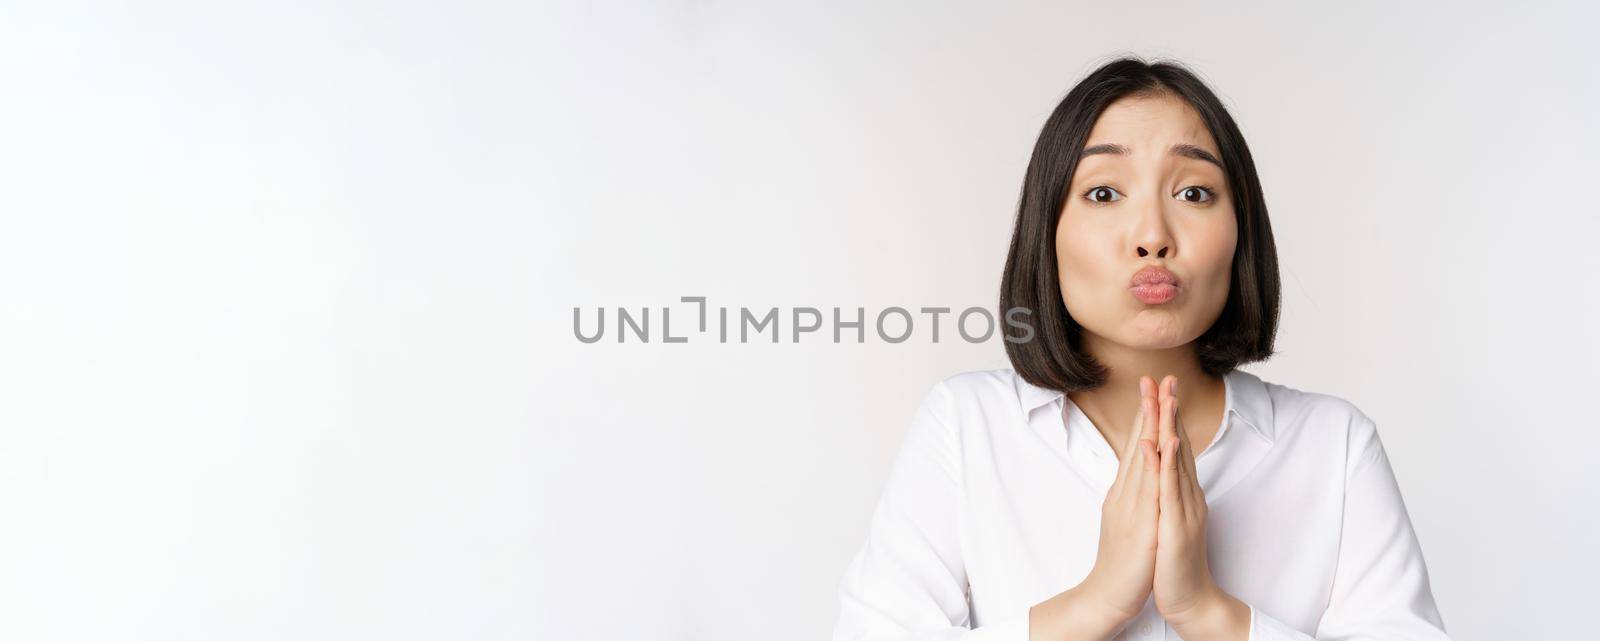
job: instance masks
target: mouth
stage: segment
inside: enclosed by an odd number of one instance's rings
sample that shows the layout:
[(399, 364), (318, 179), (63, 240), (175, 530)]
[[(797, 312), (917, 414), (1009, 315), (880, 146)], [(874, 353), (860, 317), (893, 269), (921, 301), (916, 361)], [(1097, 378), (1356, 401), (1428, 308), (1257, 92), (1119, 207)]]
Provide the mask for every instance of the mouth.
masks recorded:
[(1163, 282), (1158, 282), (1131, 286), (1130, 291), (1135, 298), (1146, 304), (1157, 305), (1169, 302), (1177, 296), (1178, 288), (1175, 284)]
[(1137, 272), (1130, 280), (1130, 291), (1136, 299), (1147, 304), (1157, 305), (1171, 301), (1177, 296), (1179, 283), (1176, 274), (1162, 267), (1154, 265), (1148, 265)]

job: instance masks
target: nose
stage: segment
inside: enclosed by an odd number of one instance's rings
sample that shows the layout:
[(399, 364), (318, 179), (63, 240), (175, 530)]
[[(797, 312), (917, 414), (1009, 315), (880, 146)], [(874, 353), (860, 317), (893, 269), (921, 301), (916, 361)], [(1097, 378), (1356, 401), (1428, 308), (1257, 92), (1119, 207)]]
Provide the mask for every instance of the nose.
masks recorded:
[(1149, 257), (1152, 253), (1157, 257), (1171, 257), (1179, 251), (1173, 236), (1173, 230), (1166, 220), (1166, 204), (1159, 198), (1150, 198), (1149, 202), (1144, 200), (1133, 208), (1134, 218), (1133, 241), (1134, 253), (1138, 253), (1140, 257)]
[(1134, 236), (1137, 256), (1141, 258), (1153, 256), (1160, 258), (1170, 258), (1176, 253), (1175, 242), (1163, 211), (1158, 206), (1148, 208), (1140, 217)]
[[(1156, 257), (1166, 258), (1170, 248), (1169, 245), (1161, 245), (1155, 253)], [(1142, 257), (1150, 256), (1151, 251), (1146, 245), (1142, 244), (1138, 248), (1138, 255)]]

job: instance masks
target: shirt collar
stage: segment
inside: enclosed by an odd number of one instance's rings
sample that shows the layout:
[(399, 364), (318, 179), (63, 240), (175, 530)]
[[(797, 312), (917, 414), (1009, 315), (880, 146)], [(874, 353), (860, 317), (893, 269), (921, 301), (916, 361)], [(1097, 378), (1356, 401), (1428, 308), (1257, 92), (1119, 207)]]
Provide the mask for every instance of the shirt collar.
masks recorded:
[[(1234, 413), (1256, 433), (1269, 443), (1273, 442), (1275, 435), (1272, 404), (1265, 382), (1255, 375), (1240, 369), (1235, 369), (1224, 376), (1226, 390), (1225, 413)], [(1061, 400), (1064, 395), (1061, 391), (1036, 386), (1017, 376), (1018, 396), (1025, 416), (1046, 405)]]

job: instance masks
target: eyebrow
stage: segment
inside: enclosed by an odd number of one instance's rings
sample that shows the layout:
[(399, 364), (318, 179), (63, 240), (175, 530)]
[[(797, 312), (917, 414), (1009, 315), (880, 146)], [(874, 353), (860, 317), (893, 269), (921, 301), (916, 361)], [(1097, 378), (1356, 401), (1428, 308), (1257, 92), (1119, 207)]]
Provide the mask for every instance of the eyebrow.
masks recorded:
[[(1169, 150), (1171, 155), (1201, 160), (1211, 163), (1220, 169), (1224, 168), (1223, 163), (1212, 153), (1200, 147), (1191, 144), (1179, 143), (1173, 145)], [(1100, 154), (1129, 155), (1131, 151), (1125, 146), (1117, 144), (1108, 143), (1086, 147), (1080, 155), (1080, 159), (1092, 155)]]

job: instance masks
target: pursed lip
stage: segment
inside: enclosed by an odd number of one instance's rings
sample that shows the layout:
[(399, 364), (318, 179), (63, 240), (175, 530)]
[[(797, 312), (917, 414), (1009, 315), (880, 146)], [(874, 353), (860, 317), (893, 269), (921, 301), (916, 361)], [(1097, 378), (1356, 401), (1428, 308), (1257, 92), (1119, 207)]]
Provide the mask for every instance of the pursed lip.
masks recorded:
[(1161, 267), (1152, 265), (1144, 267), (1134, 274), (1130, 281), (1129, 288), (1157, 284), (1169, 284), (1175, 286), (1180, 285), (1177, 276), (1172, 272)]

